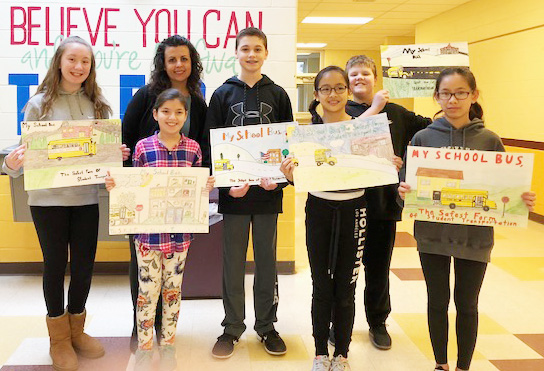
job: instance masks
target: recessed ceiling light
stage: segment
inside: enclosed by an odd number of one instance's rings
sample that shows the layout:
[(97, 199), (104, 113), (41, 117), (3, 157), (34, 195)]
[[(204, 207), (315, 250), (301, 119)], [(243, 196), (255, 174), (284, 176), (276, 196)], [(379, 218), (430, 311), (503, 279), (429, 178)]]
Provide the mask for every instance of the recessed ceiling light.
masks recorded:
[(307, 17), (300, 22), (303, 23), (326, 24), (349, 24), (362, 25), (368, 23), (374, 19), (370, 17)]
[(297, 48), (303, 49), (306, 48), (322, 48), (326, 46), (328, 44), (324, 43), (297, 43)]

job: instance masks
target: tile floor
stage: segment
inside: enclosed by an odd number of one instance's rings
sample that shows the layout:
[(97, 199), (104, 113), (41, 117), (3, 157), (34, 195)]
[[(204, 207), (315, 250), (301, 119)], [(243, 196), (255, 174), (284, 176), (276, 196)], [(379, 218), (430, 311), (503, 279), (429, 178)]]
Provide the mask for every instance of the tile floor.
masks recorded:
[[(544, 242), (544, 226), (531, 222), (528, 229), (496, 228), (496, 243), (480, 297), (480, 318), (479, 337), (471, 370), (484, 371), (531, 371), (544, 370)], [(285, 356), (273, 357), (264, 352), (252, 329), (253, 309), (250, 289), (246, 298), (247, 322), (248, 328), (231, 359), (219, 361), (211, 357), (211, 348), (222, 330), (220, 325), (223, 315), (222, 302), (218, 300), (189, 300), (182, 303), (176, 343), (180, 370), (264, 370), (269, 371), (310, 370), (314, 350), (310, 315), (311, 283), (304, 244), (303, 215), (298, 213), (296, 262), (297, 274), (280, 277), (280, 300), (277, 329), (284, 338), (289, 350)], [(397, 245), (393, 254), (391, 281), (392, 314), (388, 320), (388, 329), (393, 339), (393, 348), (389, 351), (377, 351), (369, 342), (367, 325), (364, 318), (362, 284), (357, 289), (357, 314), (349, 359), (353, 371), (405, 370), (409, 371), (432, 370), (434, 365), (426, 322), (426, 300), (425, 287), (412, 234), (411, 222), (401, 222), (398, 227)], [(45, 321), (42, 314), (45, 310), (41, 289), (41, 278), (24, 276), (0, 276), (0, 371), (26, 371), (51, 370)], [(97, 276), (94, 280), (87, 307), (88, 313), (87, 331), (94, 336), (101, 337), (107, 349), (107, 355), (99, 360), (86, 361), (82, 359), (80, 370), (106, 371), (131, 370), (134, 361), (128, 350), (128, 338), (131, 328), (131, 307), (127, 276)], [(456, 350), (453, 326), (450, 335), (450, 365), (455, 358)], [(303, 210), (304, 199), (297, 197), (297, 210)], [(253, 276), (246, 276), (246, 286), (251, 288)]]

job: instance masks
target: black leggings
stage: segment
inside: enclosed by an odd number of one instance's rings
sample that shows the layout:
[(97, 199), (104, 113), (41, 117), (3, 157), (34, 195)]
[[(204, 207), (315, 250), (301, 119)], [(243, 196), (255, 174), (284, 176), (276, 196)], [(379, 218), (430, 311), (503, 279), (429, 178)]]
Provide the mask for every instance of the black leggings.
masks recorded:
[[(366, 202), (364, 197), (352, 200), (342, 201), (330, 201), (315, 197), (309, 194), (306, 208), (306, 239), (313, 284), (312, 307), (312, 315), (313, 333), (316, 350), (316, 355), (328, 355), (327, 343), (329, 335), (329, 327), (332, 319), (335, 336), (335, 349), (334, 356), (342, 355), (347, 358), (353, 328), (355, 309), (355, 290), (357, 277), (362, 264), (362, 257), (366, 234)], [(331, 318), (331, 310), (336, 314)]]
[[(454, 258), (454, 270), (455, 276), (454, 299), (457, 312), (456, 319), (456, 330), (458, 349), (458, 356), (457, 367), (464, 370), (469, 369), (476, 342), (478, 326), (478, 297), (488, 263)], [(427, 287), (428, 299), (428, 318), (429, 330), (436, 363), (441, 364), (447, 364), (448, 318), (448, 308), (450, 297), (450, 271), (451, 257), (434, 254), (419, 253)]]
[(54, 317), (64, 314), (64, 280), (67, 263), (70, 255), (70, 273), (71, 277), (68, 294), (68, 312), (76, 314), (84, 311), (91, 283), (97, 244), (99, 216), (98, 204), (81, 206), (49, 206), (45, 207), (35, 206), (30, 207), (32, 216), (42, 250), (44, 263), (43, 282), (43, 287), (48, 316)]

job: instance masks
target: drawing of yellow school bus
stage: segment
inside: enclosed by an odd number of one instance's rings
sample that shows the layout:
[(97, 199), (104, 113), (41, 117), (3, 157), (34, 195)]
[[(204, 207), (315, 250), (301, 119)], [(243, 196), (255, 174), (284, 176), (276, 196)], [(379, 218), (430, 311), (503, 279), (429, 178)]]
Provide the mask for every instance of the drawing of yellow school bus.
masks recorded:
[(92, 139), (88, 137), (84, 137), (82, 138), (72, 138), (55, 140), (48, 142), (48, 158), (62, 160), (60, 159), (64, 158), (87, 156), (92, 156), (96, 154), (96, 143), (92, 141)]
[(329, 149), (316, 149), (314, 153), (315, 163), (316, 161), (317, 166), (321, 166), (323, 163), (327, 163), (332, 166), (333, 166), (337, 163), (337, 159), (336, 158), (331, 156), (331, 150)]
[(413, 76), (413, 72), (405, 72), (403, 66), (396, 66), (394, 67), (390, 67), (387, 71), (388, 77), (393, 78), (404, 78), (411, 77)]
[(110, 219), (109, 221), (111, 226), (118, 225), (126, 225), (130, 223), (134, 219), (135, 215), (135, 211), (127, 207), (123, 206), (112, 205), (110, 209)]
[(223, 159), (219, 160), (215, 160), (214, 163), (215, 171), (229, 170), (233, 170), (234, 168), (229, 159)]
[(442, 205), (447, 205), (452, 209), (459, 207), (464, 207), (481, 208), (485, 211), (489, 211), (491, 209), (496, 209), (497, 207), (496, 203), (488, 199), (488, 191), (485, 190), (471, 189), (443, 188), (440, 192), (440, 201)]

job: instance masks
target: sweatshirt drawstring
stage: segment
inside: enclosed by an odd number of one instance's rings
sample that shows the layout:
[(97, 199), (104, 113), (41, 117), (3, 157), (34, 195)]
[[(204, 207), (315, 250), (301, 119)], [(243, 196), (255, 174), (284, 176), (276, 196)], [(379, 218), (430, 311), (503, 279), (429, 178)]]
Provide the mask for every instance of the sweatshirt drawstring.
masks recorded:
[[(258, 81), (255, 85), (256, 89), (257, 111), (258, 111), (259, 119), (259, 123), (263, 125), (262, 115), (261, 104), (259, 94), (259, 85), (260, 81)], [(243, 98), (242, 113), (245, 119), (246, 118), (251, 118), (253, 117), (249, 116), (246, 110), (247, 84), (243, 83), (243, 87), (244, 89), (243, 94)]]
[(82, 90), (78, 91), (77, 96), (78, 107), (80, 111), (81, 116), (83, 116), (83, 111), (81, 106), (81, 102), (80, 97), (81, 91)]

